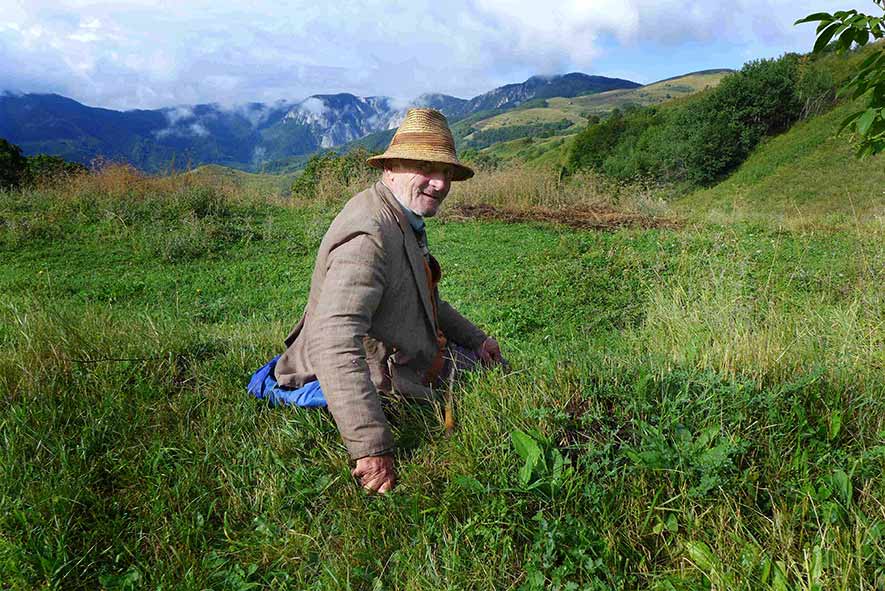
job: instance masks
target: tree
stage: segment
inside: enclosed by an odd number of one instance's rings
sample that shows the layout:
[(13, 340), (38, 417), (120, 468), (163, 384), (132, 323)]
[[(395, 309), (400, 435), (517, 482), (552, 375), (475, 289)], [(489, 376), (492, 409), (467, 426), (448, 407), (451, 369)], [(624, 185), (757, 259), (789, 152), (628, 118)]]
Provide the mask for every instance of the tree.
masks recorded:
[[(842, 123), (839, 133), (853, 127), (859, 139), (857, 155), (861, 157), (875, 154), (885, 151), (885, 48), (879, 48), (863, 61), (855, 75), (844, 85), (839, 94), (849, 96), (853, 99), (867, 98), (866, 108), (851, 113)], [(795, 24), (818, 22), (816, 41), (812, 53), (824, 52), (832, 44), (837, 52), (843, 53), (851, 49), (853, 45), (864, 46), (872, 39), (881, 39), (885, 34), (885, 0), (873, 0), (883, 11), (883, 16), (875, 17), (860, 13), (856, 10), (840, 11), (833, 14), (825, 13), (816, 13), (799, 20)]]
[(49, 182), (74, 176), (88, 172), (86, 167), (78, 163), (67, 161), (59, 157), (45, 154), (38, 154), (27, 158), (27, 175), (31, 183)]
[(22, 151), (20, 147), (5, 140), (0, 137), (0, 189), (5, 189), (19, 186), (23, 180), (26, 174), (26, 158), (22, 155)]

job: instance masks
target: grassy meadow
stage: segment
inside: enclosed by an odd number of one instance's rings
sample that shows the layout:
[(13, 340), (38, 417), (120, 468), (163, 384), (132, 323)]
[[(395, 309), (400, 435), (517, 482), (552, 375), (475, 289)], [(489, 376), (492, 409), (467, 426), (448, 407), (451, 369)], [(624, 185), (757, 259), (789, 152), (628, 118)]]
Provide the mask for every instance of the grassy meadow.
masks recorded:
[[(499, 339), (513, 370), (471, 376), (456, 388), (456, 432), (445, 438), (438, 408), (391, 401), (387, 409), (397, 435), (399, 484), (391, 495), (367, 496), (355, 485), (334, 423), (325, 411), (267, 407), (244, 392), (250, 373), (277, 352), (305, 302), (316, 248), (337, 207), (368, 178), (347, 187), (326, 185), (315, 202), (282, 199), (269, 189), (201, 182), (192, 176), (147, 179), (120, 167), (58, 185), (0, 194), (0, 589), (433, 589), (882, 590), (885, 586), (885, 230), (880, 197), (847, 187), (838, 175), (816, 169), (824, 156), (811, 146), (806, 160), (778, 156), (783, 136), (719, 187), (667, 203), (650, 188), (611, 187), (589, 176), (565, 181), (538, 169), (509, 169), (481, 175), (457, 188), (449, 203), (567, 212), (577, 206), (676, 221), (673, 225), (582, 231), (559, 225), (443, 215), (429, 224), (430, 247), (444, 266), (443, 296)], [(841, 155), (828, 163), (875, 192), (885, 186), (883, 159), (856, 163)], [(778, 193), (778, 180), (811, 184), (810, 192)]]

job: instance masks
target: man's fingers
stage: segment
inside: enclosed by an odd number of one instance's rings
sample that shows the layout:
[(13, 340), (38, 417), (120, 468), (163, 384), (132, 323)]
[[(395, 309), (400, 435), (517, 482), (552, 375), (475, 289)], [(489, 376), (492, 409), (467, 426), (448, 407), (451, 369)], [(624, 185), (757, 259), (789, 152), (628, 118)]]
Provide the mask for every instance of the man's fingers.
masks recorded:
[(361, 484), (364, 489), (370, 492), (374, 492), (378, 490), (385, 482), (385, 478), (380, 475), (375, 475), (368, 478), (361, 479)]
[(369, 456), (356, 460), (356, 466), (351, 472), (352, 476), (358, 479), (360, 485), (369, 492), (382, 492), (378, 489), (384, 488), (384, 492), (392, 489), (396, 481), (395, 476), (393, 455), (387, 455), (378, 456)]
[(386, 475), (380, 474), (368, 479), (364, 479), (361, 483), (364, 489), (368, 492), (372, 492), (385, 493), (390, 491), (394, 486), (396, 481), (394, 477)]
[(361, 470), (353, 469), (351, 473), (358, 481), (361, 487), (368, 492), (387, 492), (392, 489), (396, 482), (395, 477), (391, 475), (385, 470)]

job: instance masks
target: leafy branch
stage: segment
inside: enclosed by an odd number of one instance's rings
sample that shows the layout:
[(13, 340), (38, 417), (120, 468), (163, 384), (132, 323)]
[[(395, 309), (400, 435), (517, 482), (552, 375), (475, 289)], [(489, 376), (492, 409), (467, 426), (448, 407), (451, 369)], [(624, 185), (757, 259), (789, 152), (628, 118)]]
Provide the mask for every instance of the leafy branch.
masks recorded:
[[(868, 97), (867, 108), (852, 113), (843, 121), (838, 133), (853, 128), (859, 139), (857, 155), (863, 157), (885, 151), (885, 49), (879, 49), (863, 61), (854, 76), (840, 89), (839, 96), (846, 95), (853, 99)], [(885, 15), (878, 17), (866, 15), (854, 10), (833, 13), (815, 13), (798, 20), (795, 24), (818, 22), (817, 37), (812, 53), (821, 53), (831, 45), (837, 52), (842, 53), (851, 49), (853, 45), (862, 46), (885, 36)], [(885, 12), (885, 0), (874, 0), (875, 4)]]

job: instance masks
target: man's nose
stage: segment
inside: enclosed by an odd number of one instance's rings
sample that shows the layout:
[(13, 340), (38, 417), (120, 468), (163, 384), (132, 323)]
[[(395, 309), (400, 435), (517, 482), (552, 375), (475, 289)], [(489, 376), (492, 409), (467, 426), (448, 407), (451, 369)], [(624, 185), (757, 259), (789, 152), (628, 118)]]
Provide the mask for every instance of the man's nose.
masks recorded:
[(436, 173), (431, 176), (430, 183), (429, 183), (433, 189), (439, 192), (447, 191), (450, 185), (450, 181), (444, 173)]

